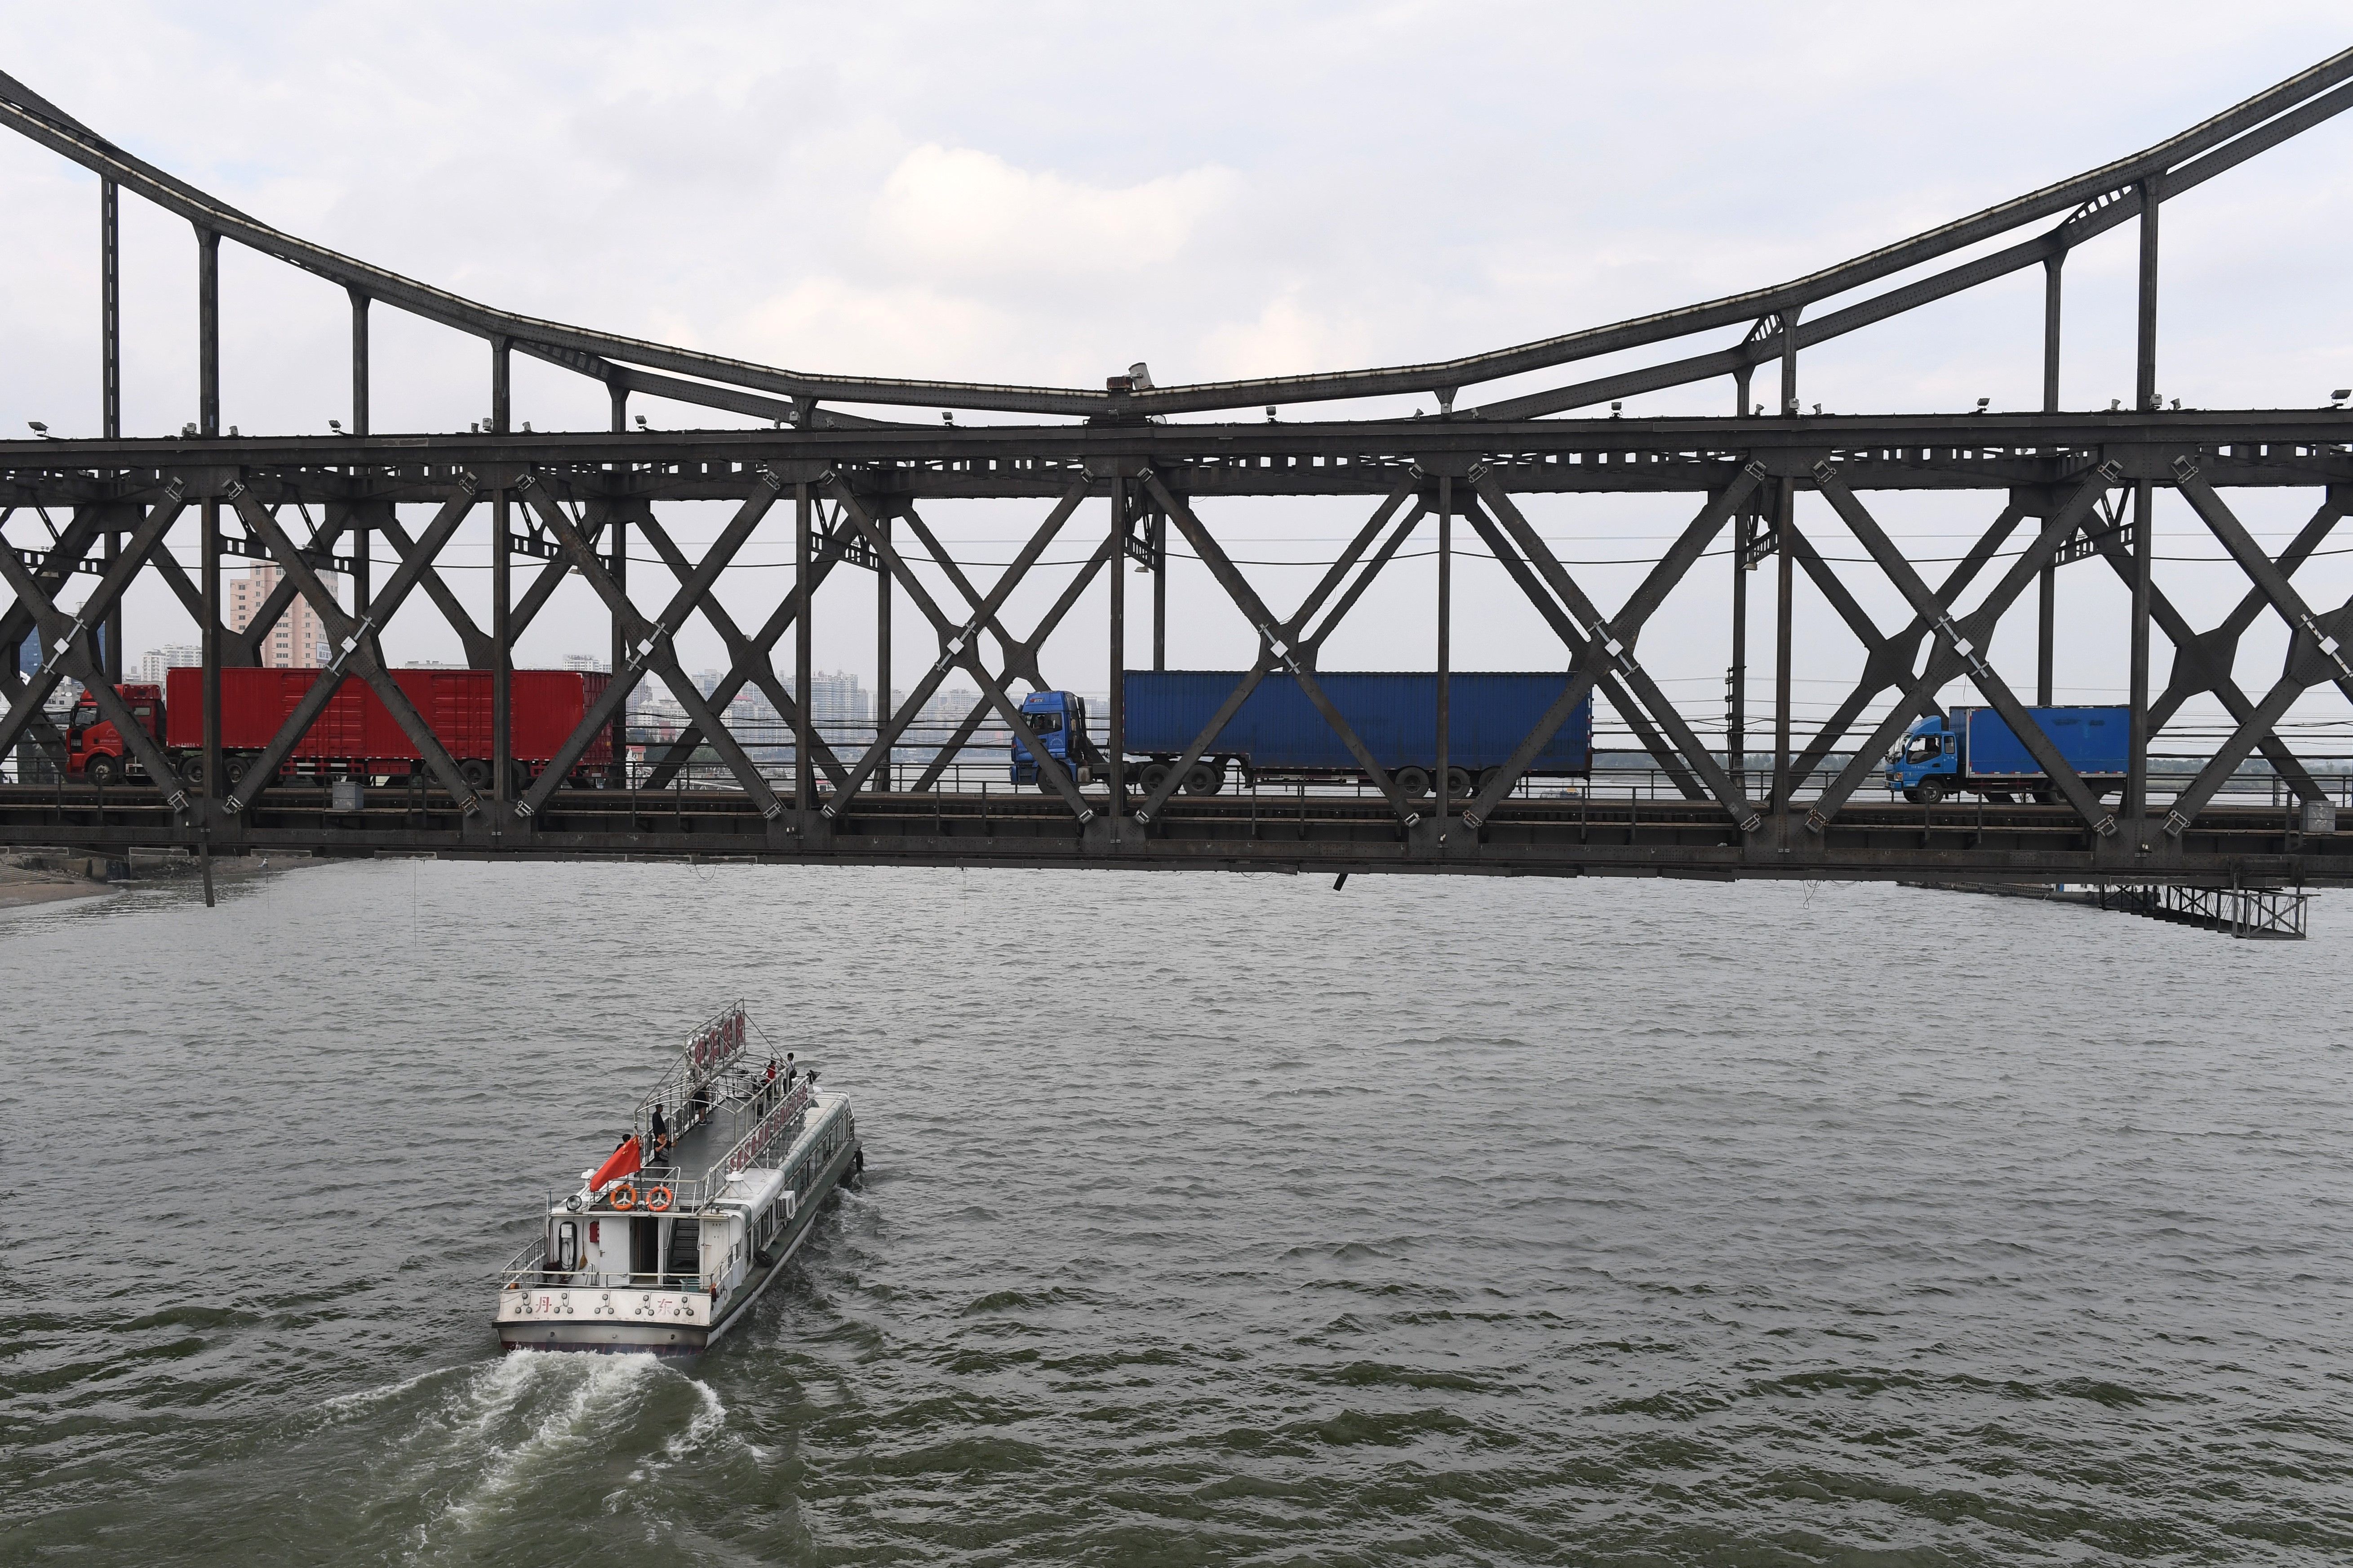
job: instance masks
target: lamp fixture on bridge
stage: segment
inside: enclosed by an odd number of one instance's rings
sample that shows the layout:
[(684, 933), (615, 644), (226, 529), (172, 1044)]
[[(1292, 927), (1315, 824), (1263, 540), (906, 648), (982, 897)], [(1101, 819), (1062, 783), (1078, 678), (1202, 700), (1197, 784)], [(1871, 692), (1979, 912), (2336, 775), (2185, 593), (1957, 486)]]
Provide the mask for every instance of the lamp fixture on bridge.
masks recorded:
[(1145, 362), (1138, 361), (1130, 365), (1127, 374), (1133, 391), (1148, 391), (1153, 389), (1154, 384), (1148, 366)]
[(1265, 409), (1266, 417), (1269, 423), (1276, 422), (1278, 411), (1276, 405), (1267, 405)]
[(954, 426), (954, 413), (950, 410), (943, 410), (941, 416), (944, 426)]
[(2335, 405), (2341, 405), (2349, 398), (2353, 398), (2353, 388), (2333, 390), (2330, 395)]
[(1614, 401), (1610, 405), (1610, 415), (1612, 418), (1621, 417), (1622, 403)]
[(1981, 396), (1977, 400), (1975, 411), (1978, 415), (1982, 415), (1988, 412), (1990, 400), (1989, 397)]
[(343, 434), (342, 423), (339, 419), (331, 418), (328, 423), (332, 431), (339, 435)]
[(635, 416), (635, 423), (640, 431), (645, 431), (649, 429), (647, 416), (642, 414), (638, 414)]
[(28, 420), (27, 424), (39, 438), (49, 440), (48, 428), (45, 423), (36, 420)]

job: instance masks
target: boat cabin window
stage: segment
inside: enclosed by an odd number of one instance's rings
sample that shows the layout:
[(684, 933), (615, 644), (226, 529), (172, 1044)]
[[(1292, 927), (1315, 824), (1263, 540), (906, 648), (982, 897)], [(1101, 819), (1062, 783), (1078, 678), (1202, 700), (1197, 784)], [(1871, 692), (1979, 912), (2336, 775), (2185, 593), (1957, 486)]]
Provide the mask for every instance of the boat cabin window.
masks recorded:
[(1942, 736), (1934, 734), (1925, 734), (1911, 737), (1905, 750), (1905, 760), (1908, 763), (1919, 763), (1928, 761), (1941, 754)]
[(1050, 711), (1023, 714), (1024, 720), (1034, 732), (1041, 736), (1057, 732), (1061, 729), (1062, 716), (1059, 712)]
[(554, 1264), (556, 1271), (566, 1273), (576, 1272), (579, 1267), (579, 1241), (577, 1225), (573, 1220), (560, 1222), (557, 1231)]

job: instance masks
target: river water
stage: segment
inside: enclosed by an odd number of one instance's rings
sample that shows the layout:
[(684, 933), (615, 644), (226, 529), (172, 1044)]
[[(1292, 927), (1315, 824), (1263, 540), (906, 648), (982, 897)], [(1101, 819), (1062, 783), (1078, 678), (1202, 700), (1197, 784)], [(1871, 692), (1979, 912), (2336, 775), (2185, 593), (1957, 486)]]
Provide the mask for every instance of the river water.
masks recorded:
[[(0, 915), (0, 1108), (10, 1202), (0, 1213), (0, 1562), (239, 1563), (2323, 1563), (2353, 1556), (2352, 902), (2319, 900), (2309, 942), (2258, 943), (2072, 909), (1892, 888), (1252, 877), (382, 862), (304, 869), (231, 886), (212, 912), (182, 886)], [(670, 1037), (735, 995), (855, 1100), (870, 1165), (743, 1329), (699, 1363), (496, 1353), (490, 1273), (530, 1232), (543, 1192), (604, 1150)]]

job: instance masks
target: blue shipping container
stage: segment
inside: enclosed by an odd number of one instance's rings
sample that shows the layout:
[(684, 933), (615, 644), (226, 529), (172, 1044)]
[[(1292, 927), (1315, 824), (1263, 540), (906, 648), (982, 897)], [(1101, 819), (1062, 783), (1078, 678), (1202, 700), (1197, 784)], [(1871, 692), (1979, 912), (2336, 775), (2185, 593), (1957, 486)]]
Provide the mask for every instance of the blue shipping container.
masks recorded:
[[(1294, 679), (1287, 673), (1273, 673), (1262, 680), (1204, 754), (1243, 758), (1253, 770), (1356, 772), (1356, 760)], [(1313, 678), (1386, 771), (1410, 764), (1430, 769), (1436, 763), (1435, 673), (1315, 671)], [(1450, 678), (1450, 762), (1473, 771), (1503, 763), (1562, 693), (1569, 679), (1565, 673), (1461, 672)], [(1124, 673), (1125, 750), (1131, 754), (1180, 755), (1244, 678), (1247, 671), (1130, 671)], [(1529, 772), (1541, 774), (1586, 774), (1591, 764), (1591, 700), (1588, 695), (1573, 711), (1538, 754)]]
[[(2129, 714), (2125, 707), (2073, 707), (2028, 708), (2029, 714), (2081, 776), (2122, 776), (2127, 771), (2129, 750)], [(2043, 770), (1996, 710), (1984, 707), (1955, 709), (1954, 717), (1964, 736), (1963, 763), (1969, 778), (2028, 778), (2043, 776)]]

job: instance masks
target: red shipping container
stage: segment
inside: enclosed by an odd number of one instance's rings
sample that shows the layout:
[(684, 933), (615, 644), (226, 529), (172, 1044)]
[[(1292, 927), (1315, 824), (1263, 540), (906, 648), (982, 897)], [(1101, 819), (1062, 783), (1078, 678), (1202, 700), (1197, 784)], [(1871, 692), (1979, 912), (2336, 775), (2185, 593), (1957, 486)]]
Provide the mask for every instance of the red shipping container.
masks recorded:
[[(289, 771), (322, 767), (347, 772), (403, 772), (421, 755), (373, 689), (356, 676), (346, 679), (288, 759)], [(511, 678), (512, 751), (516, 761), (537, 765), (551, 759), (603, 693), (611, 677), (596, 671), (515, 670)], [(487, 669), (394, 670), (394, 681), (455, 760), (487, 763), (492, 753), (492, 673)], [(221, 669), (223, 752), (255, 753), (269, 742), (322, 672), (311, 668), (231, 668)], [(174, 753), (200, 751), (204, 742), (203, 671), (185, 666), (167, 672), (164, 746)], [(600, 773), (612, 760), (609, 727), (601, 727), (575, 766)]]

